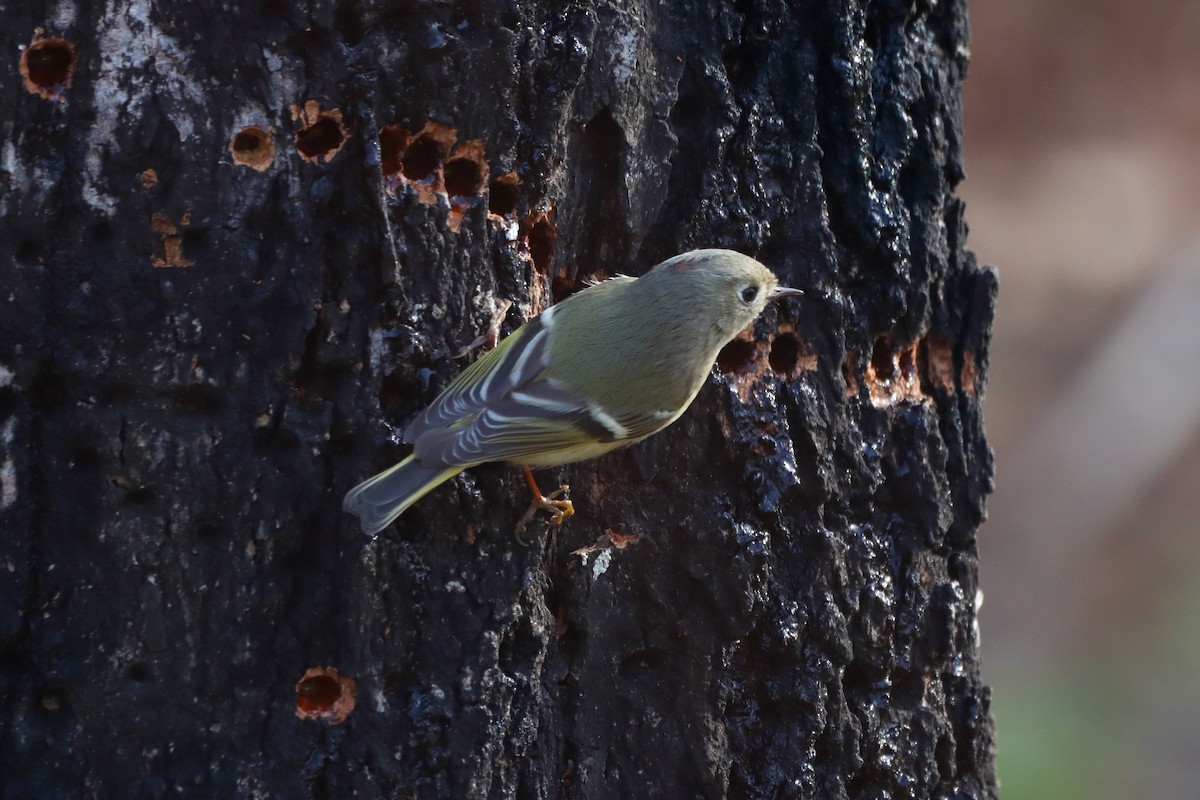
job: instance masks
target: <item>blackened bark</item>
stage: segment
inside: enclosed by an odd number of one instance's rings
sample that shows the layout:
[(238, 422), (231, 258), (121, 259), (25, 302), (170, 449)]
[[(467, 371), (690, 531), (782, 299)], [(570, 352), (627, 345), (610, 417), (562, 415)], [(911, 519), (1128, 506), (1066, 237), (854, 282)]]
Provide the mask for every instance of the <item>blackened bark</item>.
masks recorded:
[[(993, 732), (976, 649), (976, 538), (992, 473), (980, 415), (996, 281), (964, 248), (959, 101), (968, 41), (963, 1), (546, 3), (109, 2), (9, 4), (0, 37), (5, 42), (0, 320), (0, 652), (3, 797), (991, 798)], [(777, 307), (727, 353), (692, 409), (669, 431), (630, 450), (562, 470), (580, 513), (557, 531), (536, 525), (528, 548), (511, 535), (527, 499), (514, 469), (479, 467), (431, 494), (373, 542), (339, 508), (348, 487), (403, 455), (395, 432), (470, 360), (494, 318), (503, 334), (590, 276), (642, 271), (663, 257), (698, 246), (728, 246), (757, 256), (811, 297)], [(355, 706), (341, 724), (297, 718), (297, 680), (315, 666), (355, 679)], [(314, 679), (301, 701), (319, 711), (337, 680)]]

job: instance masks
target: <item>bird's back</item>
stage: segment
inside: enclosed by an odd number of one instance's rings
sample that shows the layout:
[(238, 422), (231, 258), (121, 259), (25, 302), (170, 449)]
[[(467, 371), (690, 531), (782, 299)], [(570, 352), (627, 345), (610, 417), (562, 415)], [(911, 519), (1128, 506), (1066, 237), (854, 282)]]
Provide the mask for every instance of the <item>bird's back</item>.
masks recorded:
[[(553, 333), (548, 376), (579, 395), (592, 399), (614, 416), (655, 411), (681, 411), (692, 399), (709, 373), (713, 358), (698, 361), (694, 356), (695, 317), (663, 313), (664, 302), (687, 303), (687, 297), (665, 297), (664, 286), (646, 278), (614, 278), (565, 300), (552, 316)], [(560, 366), (567, 360), (587, 361), (589, 368), (565, 370)], [(699, 307), (689, 311), (701, 318), (706, 310)], [(580, 306), (562, 314), (571, 302)], [(647, 399), (661, 408), (647, 409)]]

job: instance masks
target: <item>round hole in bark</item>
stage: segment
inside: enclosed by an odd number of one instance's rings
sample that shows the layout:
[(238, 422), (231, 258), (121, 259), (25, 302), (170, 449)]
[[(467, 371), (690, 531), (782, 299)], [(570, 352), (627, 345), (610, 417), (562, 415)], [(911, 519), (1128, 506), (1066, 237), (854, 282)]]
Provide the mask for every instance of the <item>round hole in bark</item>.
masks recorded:
[(390, 125), (383, 128), (380, 132), (380, 156), (382, 173), (386, 176), (394, 175), (401, 171), (403, 155), (412, 135), (401, 125)]
[(295, 138), (296, 147), (303, 156), (310, 159), (328, 158), (334, 152), (340, 148), (345, 138), (345, 134), (340, 124), (334, 117), (322, 115), (312, 124), (298, 131)]
[(236, 133), (231, 143), (231, 147), (234, 153), (244, 157), (258, 152), (265, 143), (264, 130), (251, 126)]
[(443, 156), (442, 148), (431, 136), (420, 136), (409, 145), (402, 158), (402, 170), (404, 177), (414, 181), (421, 181), (430, 178), (434, 173)]
[(270, 132), (258, 126), (247, 126), (234, 135), (230, 143), (230, 150), (235, 163), (261, 171), (270, 166), (274, 159), (274, 145)]
[(329, 710), (341, 696), (341, 685), (336, 677), (324, 674), (317, 674), (304, 677), (297, 686), (297, 706), (300, 711), (309, 712), (321, 712)]
[(515, 173), (508, 173), (491, 182), (489, 189), (489, 211), (500, 216), (506, 216), (516, 211), (519, 199), (519, 180)]
[(76, 65), (76, 46), (72, 42), (56, 37), (47, 37), (34, 42), (27, 47), (21, 57), (20, 70), (25, 79), (26, 88), (31, 92), (36, 93), (48, 98), (61, 96), (62, 90), (69, 86), (72, 75)]
[(757, 349), (754, 341), (738, 338), (725, 345), (717, 356), (717, 367), (721, 372), (729, 374), (744, 370), (754, 361)]
[(332, 725), (343, 724), (355, 707), (355, 681), (352, 677), (340, 674), (334, 667), (316, 667), (308, 669), (295, 686), (297, 701), (296, 716), (302, 719), (319, 720)]
[(785, 332), (775, 337), (771, 344), (768, 358), (771, 368), (778, 374), (782, 376), (790, 376), (795, 373), (798, 367), (802, 349), (799, 337), (794, 332)]
[(446, 192), (450, 197), (467, 197), (478, 195), (482, 187), (482, 170), (479, 164), (470, 158), (460, 157), (449, 160), (444, 166), (444, 180)]

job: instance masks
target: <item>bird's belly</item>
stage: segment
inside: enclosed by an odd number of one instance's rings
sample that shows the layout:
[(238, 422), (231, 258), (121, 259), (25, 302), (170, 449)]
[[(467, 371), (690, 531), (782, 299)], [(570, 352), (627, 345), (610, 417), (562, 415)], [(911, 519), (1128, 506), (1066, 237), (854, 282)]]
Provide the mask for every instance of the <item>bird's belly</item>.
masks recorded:
[(537, 454), (525, 459), (517, 460), (511, 462), (532, 467), (551, 467), (590, 459), (627, 445), (632, 444), (632, 439), (614, 442), (589, 442), (562, 449)]

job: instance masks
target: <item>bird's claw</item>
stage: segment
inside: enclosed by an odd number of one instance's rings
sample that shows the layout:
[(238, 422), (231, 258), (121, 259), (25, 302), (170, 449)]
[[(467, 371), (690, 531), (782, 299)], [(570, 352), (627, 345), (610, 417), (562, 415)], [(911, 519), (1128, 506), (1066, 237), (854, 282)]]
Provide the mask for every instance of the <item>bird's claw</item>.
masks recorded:
[(569, 490), (569, 485), (564, 484), (547, 496), (540, 498), (541, 502), (534, 502), (531, 510), (539, 508), (547, 511), (551, 514), (550, 525), (561, 525), (565, 518), (575, 515), (572, 501), (565, 499), (560, 500), (556, 499), (566, 494)]
[(575, 515), (573, 504), (569, 499), (557, 499), (569, 492), (569, 485), (563, 484), (560, 488), (547, 495), (536, 494), (529, 508), (518, 522), (514, 533), (521, 544), (526, 544), (522, 537), (528, 524), (536, 515), (539, 511), (544, 510), (550, 514), (549, 525), (561, 525), (566, 518)]

